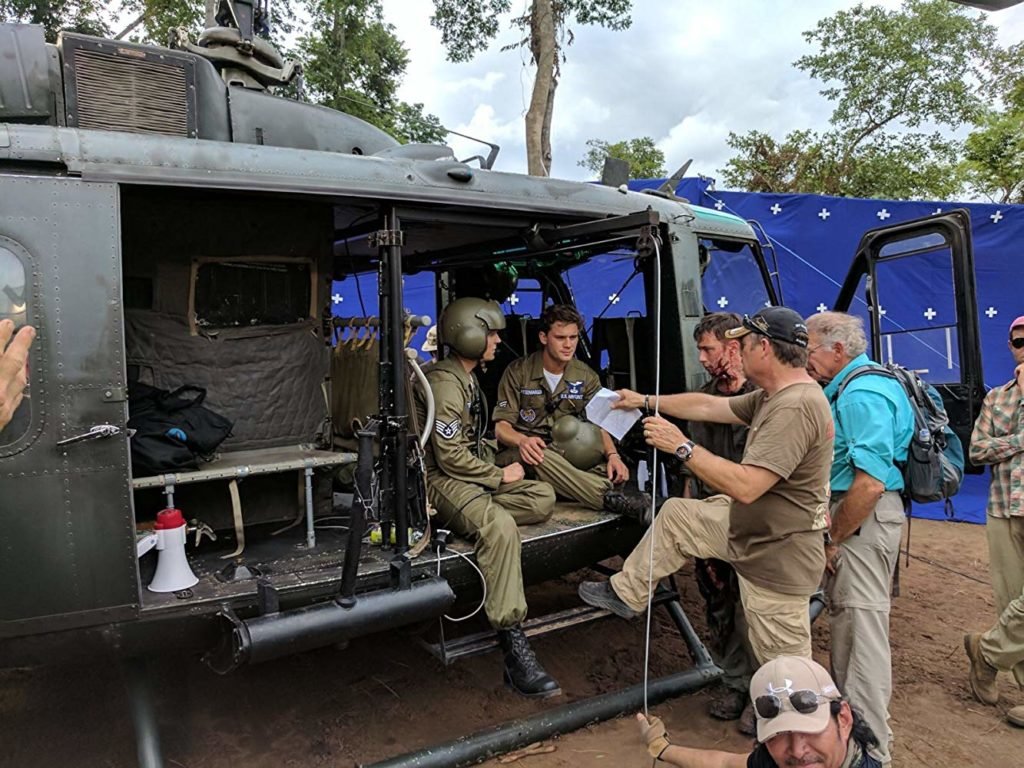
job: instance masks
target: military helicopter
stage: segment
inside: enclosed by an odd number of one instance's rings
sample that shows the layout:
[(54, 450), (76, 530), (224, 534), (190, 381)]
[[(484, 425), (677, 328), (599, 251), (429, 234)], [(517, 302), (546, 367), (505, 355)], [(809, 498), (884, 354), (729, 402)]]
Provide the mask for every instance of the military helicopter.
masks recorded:
[[(676, 198), (673, 181), (647, 192), (494, 171), (497, 149), (463, 162), (446, 146), (405, 144), (351, 115), (272, 94), (295, 78), (296, 68), (258, 35), (261, 9), (248, 0), (222, 0), (216, 28), (167, 48), (67, 33), (48, 45), (39, 26), (0, 24), (0, 314), (37, 327), (28, 397), (0, 436), (0, 664), (22, 666), (94, 656), (137, 658), (156, 647), (195, 654), (219, 672), (400, 627), (436, 623), (455, 601), (474, 601), (480, 589), (466, 541), (432, 552), (417, 452), (422, 435), (410, 418), (409, 391), (419, 381), (406, 349), (410, 333), (431, 320), (404, 312), (403, 274), (432, 274), (438, 310), (462, 295), (505, 300), (517, 282), (533, 280), (544, 302), (574, 302), (571, 270), (602, 259), (631, 262), (648, 309), (637, 317), (596, 318), (579, 352), (609, 385), (669, 393), (698, 387), (704, 380), (691, 334), (723, 280), (742, 289), (751, 309), (781, 302), (779, 278), (753, 227), (737, 217)], [(132, 458), (141, 436), (132, 428), (132, 393), (144, 387), (203, 391), (204, 404), (231, 423), (229, 436), (194, 466), (144, 469)], [(638, 525), (615, 515), (562, 504), (549, 522), (521, 529), (524, 580), (534, 584), (629, 551), (642, 534)], [(636, 689), (574, 705), (480, 748), (492, 753), (636, 707)], [(696, 660), (694, 668), (650, 688), (663, 697), (704, 685), (718, 673), (670, 590), (662, 596)], [(363, 274), (378, 277), (378, 313), (342, 318), (331, 315), (331, 282)], [(537, 320), (511, 313), (504, 351), (482, 383), (495, 388), (503, 363), (531, 351)], [(141, 765), (161, 764), (152, 711), (140, 697), (134, 706)], [(163, 510), (180, 509), (190, 538), (174, 561), (165, 555)], [(477, 637), (448, 642), (442, 635), (426, 644), (446, 662), (490, 648)], [(534, 620), (534, 634), (595, 618), (589, 608)], [(467, 748), (443, 753), (437, 765), (460, 765), (484, 753)], [(364, 541), (370, 524), (379, 525), (380, 544)], [(154, 591), (159, 576), (169, 577), (169, 589)], [(659, 327), (661, 348), (646, 342)]]

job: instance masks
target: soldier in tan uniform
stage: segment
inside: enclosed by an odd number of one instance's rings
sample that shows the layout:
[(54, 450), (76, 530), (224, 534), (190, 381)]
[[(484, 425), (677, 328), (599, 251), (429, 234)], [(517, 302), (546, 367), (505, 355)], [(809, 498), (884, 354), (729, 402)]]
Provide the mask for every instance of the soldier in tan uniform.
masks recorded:
[[(428, 499), (437, 512), (439, 522), (459, 534), (475, 540), (477, 561), (488, 589), (484, 609), (499, 638), (504, 653), (505, 681), (512, 689), (525, 696), (546, 697), (560, 694), (560, 687), (539, 664), (520, 625), (527, 611), (522, 579), (518, 525), (544, 522), (550, 517), (556, 498), (549, 484), (525, 479), (522, 465), (513, 463), (501, 468), (493, 464), (494, 449), (482, 440), (488, 418), (474, 370), (479, 362), (492, 360), (506, 319), (496, 302), (464, 297), (448, 304), (439, 322), (440, 343), (448, 347), (448, 356), (430, 367), (427, 377), (435, 404), (435, 421), (425, 453)], [(425, 419), (426, 405), (417, 395), (417, 410), (421, 423)]]
[(493, 413), (496, 438), (505, 448), (496, 458), (499, 465), (520, 462), (525, 466), (528, 475), (550, 483), (557, 495), (596, 510), (604, 509), (640, 519), (648, 512), (650, 502), (639, 494), (626, 494), (614, 488), (629, 480), (629, 472), (609, 435), (601, 429), (597, 466), (587, 467), (575, 454), (552, 445), (552, 427), (560, 418), (584, 418), (586, 405), (602, 385), (594, 371), (575, 357), (583, 321), (576, 309), (565, 304), (546, 307), (541, 317), (540, 350), (509, 365), (499, 384), (497, 405)]

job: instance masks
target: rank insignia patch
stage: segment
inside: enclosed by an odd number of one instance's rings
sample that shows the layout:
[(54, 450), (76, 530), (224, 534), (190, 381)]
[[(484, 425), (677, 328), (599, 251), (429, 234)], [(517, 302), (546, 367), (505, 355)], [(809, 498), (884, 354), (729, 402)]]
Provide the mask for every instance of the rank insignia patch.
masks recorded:
[(437, 433), (446, 439), (451, 439), (459, 432), (461, 425), (460, 421), (456, 420), (447, 424), (438, 419), (439, 420), (435, 420), (435, 429)]

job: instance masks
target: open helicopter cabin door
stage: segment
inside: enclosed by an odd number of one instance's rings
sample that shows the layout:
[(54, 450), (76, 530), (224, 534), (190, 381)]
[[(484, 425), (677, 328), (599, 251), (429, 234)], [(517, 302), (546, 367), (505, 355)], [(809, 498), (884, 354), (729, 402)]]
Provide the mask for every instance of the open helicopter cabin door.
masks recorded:
[(864, 234), (835, 304), (835, 309), (864, 317), (870, 340), (870, 354), (876, 361), (901, 365), (916, 372), (941, 393), (952, 426), (966, 449), (984, 394), (973, 256), (968, 212), (962, 209), (871, 230)]

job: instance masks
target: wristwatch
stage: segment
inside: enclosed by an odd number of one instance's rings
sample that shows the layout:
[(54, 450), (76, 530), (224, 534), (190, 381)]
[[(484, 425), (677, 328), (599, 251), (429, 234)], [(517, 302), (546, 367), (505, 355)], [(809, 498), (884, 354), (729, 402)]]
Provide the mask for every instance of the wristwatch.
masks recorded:
[(676, 458), (683, 462), (687, 462), (692, 457), (693, 451), (696, 446), (692, 440), (688, 440), (676, 448), (674, 452)]

